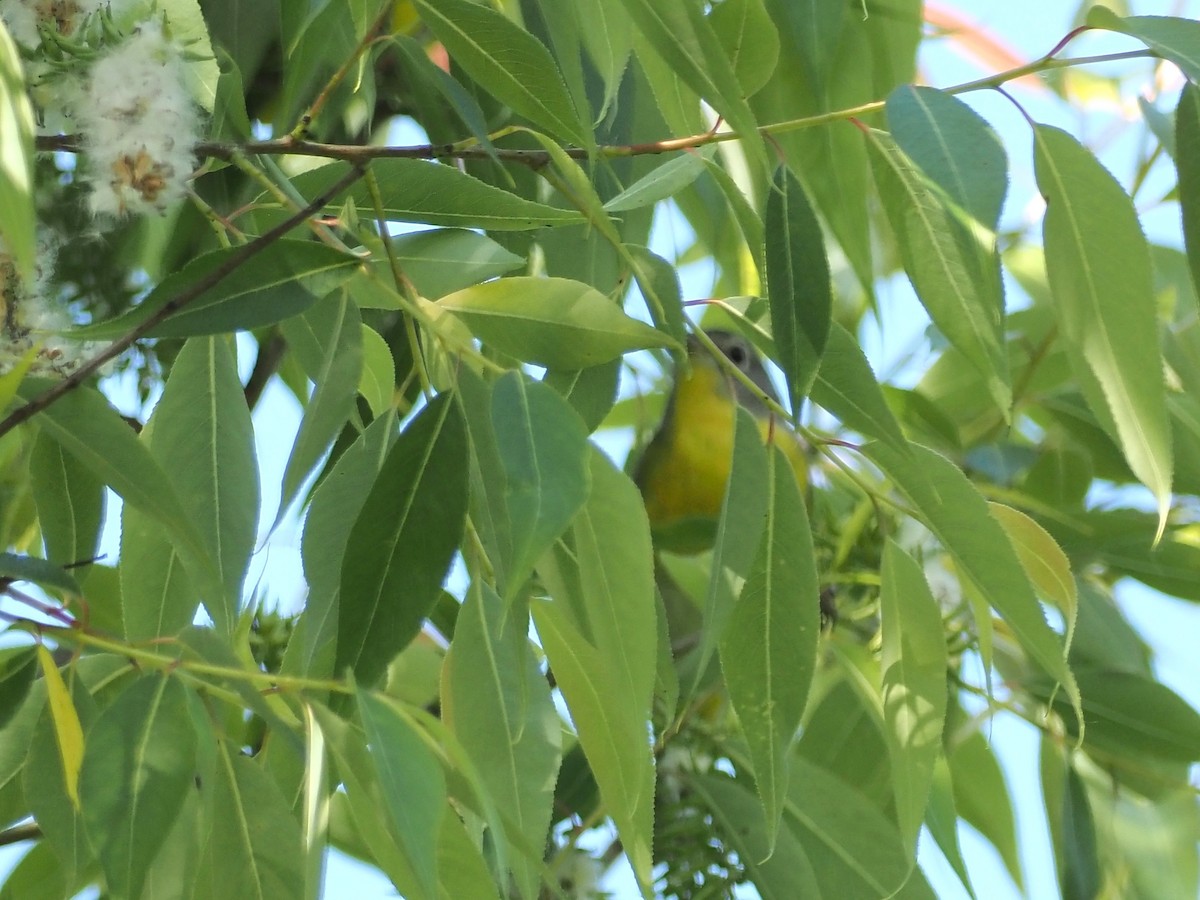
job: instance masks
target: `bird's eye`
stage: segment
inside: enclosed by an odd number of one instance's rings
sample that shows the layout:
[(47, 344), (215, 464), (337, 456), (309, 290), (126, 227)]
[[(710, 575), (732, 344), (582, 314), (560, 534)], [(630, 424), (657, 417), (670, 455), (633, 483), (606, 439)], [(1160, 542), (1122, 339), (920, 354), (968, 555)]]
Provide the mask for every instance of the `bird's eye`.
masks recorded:
[(747, 362), (748, 358), (747, 349), (739, 343), (734, 343), (728, 347), (727, 352), (728, 357), (736, 366), (741, 367)]

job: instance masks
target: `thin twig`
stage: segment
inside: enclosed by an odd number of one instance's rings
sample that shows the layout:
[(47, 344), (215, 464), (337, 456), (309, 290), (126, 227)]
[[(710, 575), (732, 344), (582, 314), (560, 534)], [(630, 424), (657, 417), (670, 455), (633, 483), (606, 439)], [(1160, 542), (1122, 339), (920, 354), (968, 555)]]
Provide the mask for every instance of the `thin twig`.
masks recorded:
[(365, 170), (362, 165), (355, 165), (344, 177), (298, 212), (274, 228), (242, 247), (205, 276), (174, 297), (142, 323), (115, 341), (102, 352), (82, 365), (68, 376), (14, 411), (0, 423), (0, 437), (45, 409), (97, 372), (104, 364), (117, 357), (136, 341), (219, 283), (263, 250), (321, 209), (346, 188), (363, 176)]

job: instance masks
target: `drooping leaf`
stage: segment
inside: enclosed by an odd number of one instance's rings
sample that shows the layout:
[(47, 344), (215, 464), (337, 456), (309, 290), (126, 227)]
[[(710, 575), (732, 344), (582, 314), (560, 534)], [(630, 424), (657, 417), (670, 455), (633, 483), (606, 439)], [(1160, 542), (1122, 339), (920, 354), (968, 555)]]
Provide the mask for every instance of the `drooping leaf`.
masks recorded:
[(779, 35), (761, 0), (728, 0), (713, 8), (709, 15), (709, 19), (718, 40), (724, 49), (742, 90), (743, 97), (752, 95), (764, 86), (774, 72), (779, 56)]
[(164, 469), (171, 472), (190, 519), (202, 536), (209, 555), (217, 565), (224, 593), (219, 597), (203, 597), (205, 605), (220, 631), (228, 631), (241, 600), (242, 585), (254, 546), (259, 510), (259, 484), (251, 419), (228, 340), (222, 336), (191, 339), (179, 353), (149, 427), (151, 454)]
[(1179, 201), (1182, 215), (1183, 235), (1194, 286), (1200, 286), (1200, 87), (1189, 81), (1183, 88), (1175, 115), (1176, 164), (1178, 175)]
[(872, 168), (884, 208), (911, 282), (934, 323), (979, 371), (999, 409), (1007, 411), (1011, 403), (1007, 358), (1003, 346), (1003, 297), (994, 248), (994, 238), (980, 233), (910, 157), (886, 133), (868, 129), (867, 133)]
[(1020, 887), (1024, 883), (1018, 846), (1013, 802), (1005, 782), (1003, 773), (987, 738), (980, 731), (973, 731), (953, 747), (948, 757), (953, 783), (953, 797), (959, 815), (979, 832), (995, 847), (1015, 883)]
[[(457, 228), (439, 228), (392, 236), (391, 251), (399, 268), (411, 282), (420, 296), (434, 299), (521, 267), (524, 260), (486, 236), (473, 231)], [(356, 302), (362, 308), (399, 308), (398, 302), (390, 295), (382, 293), (379, 289), (357, 290), (367, 280), (357, 272), (350, 284)], [(372, 266), (383, 282), (392, 282), (390, 262), (385, 255)]]
[(813, 401), (838, 417), (850, 428), (901, 449), (906, 446), (906, 440), (883, 394), (866, 357), (854, 336), (837, 322), (832, 322), (827, 343), (811, 391)]
[(645, 323), (631, 318), (609, 299), (594, 289), (579, 282), (556, 278), (513, 277), (496, 280), (447, 295), (438, 301), (439, 306), (461, 318), (476, 335), (503, 352), (523, 360), (552, 368), (575, 369), (603, 363), (631, 350), (667, 346), (670, 339)]
[(392, 447), (352, 527), (341, 564), (335, 673), (351, 668), (361, 684), (372, 684), (383, 674), (392, 657), (414, 638), (432, 607), (461, 536), (467, 503), (467, 456), (466, 433), (461, 414), (450, 395), (442, 394), (429, 403), (409, 425)]
[(1092, 27), (1125, 33), (1137, 38), (1163, 58), (1176, 64), (1193, 81), (1200, 79), (1200, 22), (1179, 17), (1165, 16), (1137, 16), (1119, 17), (1110, 9), (1099, 5), (1088, 9), (1087, 24)]
[(187, 791), (194, 789), (196, 751), (194, 727), (187, 709), (186, 688), (174, 677), (145, 675), (121, 693), (113, 704), (102, 711), (89, 733), (80, 774), (80, 799), (87, 835), (98, 856), (110, 890), (118, 896), (139, 896), (146, 874), (184, 802)]
[(382, 799), (393, 829), (426, 896), (430, 898), (437, 896), (437, 840), (441, 820), (447, 809), (445, 780), (439, 762), (417, 731), (417, 726), (392, 703), (360, 689), (357, 693), (358, 709), (368, 741), (368, 747), (382, 794)]
[(649, 741), (651, 700), (657, 664), (657, 622), (649, 525), (640, 495), (628, 477), (617, 471), (600, 451), (592, 447), (590, 463), (592, 491), (571, 528), (537, 567), (552, 600), (533, 600), (532, 609), (539, 634), (608, 811), (616, 823), (622, 842), (644, 893), (649, 890), (651, 862), (650, 844), (653, 818), (654, 764)]
[(96, 554), (105, 507), (104, 485), (94, 473), (65, 451), (61, 445), (47, 435), (39, 434), (31, 452), (29, 464), (40, 529), (46, 546), (46, 557), (62, 565), (72, 565), (92, 560)]
[(1158, 499), (1161, 533), (1171, 498), (1172, 456), (1149, 253), (1131, 198), (1102, 166), (1072, 135), (1051, 126), (1039, 126), (1035, 132), (1035, 167), (1039, 187), (1047, 200), (1044, 233), (1047, 271), (1064, 339), (1077, 349), (1103, 391), (1104, 413), (1115, 425), (1117, 438), (1130, 468)]
[(787, 378), (793, 416), (798, 416), (802, 402), (811, 389), (830, 332), (832, 313), (832, 289), (823, 235), (814, 210), (802, 185), (787, 167), (776, 169), (768, 199), (765, 219), (767, 287), (769, 293), (772, 334), (778, 354), (777, 359)]
[(918, 834), (929, 803), (936, 763), (941, 753), (947, 694), (946, 678), (948, 661), (940, 611), (918, 564), (891, 540), (885, 545), (881, 575), (882, 701), (892, 764), (897, 813), (900, 829), (910, 853), (915, 853)]
[(325, 298), (305, 313), (282, 322), (281, 332), (314, 385), (284, 471), (277, 521), (284, 515), (305, 480), (327, 451), (352, 413), (363, 370), (363, 327), (358, 310), (344, 290)]
[(524, 844), (511, 847), (508, 857), (523, 896), (536, 897), (540, 880), (537, 861), (523, 858), (520, 847), (542, 848), (550, 822), (553, 788), (561, 759), (561, 727), (548, 686), (530, 646), (524, 616), (507, 616), (501, 598), (485, 584), (472, 587), (457, 622), (454, 638), (444, 666), (443, 718), (474, 762), (495, 802), (515, 825)]
[(768, 501), (760, 543), (744, 584), (721, 637), (720, 660), (730, 698), (746, 741), (767, 826), (768, 847), (774, 847), (788, 791), (790, 750), (804, 711), (815, 666), (819, 630), (819, 590), (811, 535), (804, 500), (786, 457), (775, 447), (769, 449), (766, 471)]
[(81, 723), (70, 693), (52, 657), (43, 644), (37, 646), (38, 659), (45, 679), (48, 707), (51, 714), (63, 773), (63, 784), (67, 795), (74, 806), (79, 807), (79, 777), (84, 758), (84, 738)]
[(524, 585), (536, 562), (568, 525), (587, 497), (589, 487), (587, 434), (579, 418), (552, 388), (524, 377), (521, 373), (509, 372), (492, 387), (491, 417), (499, 456), (504, 469), (506, 501), (512, 539), (512, 555), (504, 591), (505, 601), (512, 601)]

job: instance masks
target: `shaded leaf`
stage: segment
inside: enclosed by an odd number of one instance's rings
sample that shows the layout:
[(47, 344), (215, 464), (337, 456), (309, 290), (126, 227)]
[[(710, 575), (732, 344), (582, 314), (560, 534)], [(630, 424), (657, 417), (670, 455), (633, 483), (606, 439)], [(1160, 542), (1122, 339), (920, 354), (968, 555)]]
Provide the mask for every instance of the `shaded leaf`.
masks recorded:
[(1194, 286), (1200, 291), (1200, 87), (1189, 81), (1183, 88), (1175, 114), (1176, 154), (1175, 160), (1178, 176), (1179, 201), (1181, 209), (1184, 241)]
[(1086, 23), (1092, 27), (1125, 33), (1137, 38), (1163, 58), (1175, 63), (1192, 82), (1200, 79), (1200, 22), (1184, 18), (1167, 16), (1139, 16), (1119, 17), (1111, 10), (1103, 6), (1096, 6), (1089, 9)]
[(751, 96), (767, 83), (775, 69), (779, 56), (779, 35), (761, 0), (726, 0), (709, 12), (709, 19), (716, 36), (726, 53), (742, 90), (743, 96)]
[[(70, 565), (92, 560), (96, 555), (105, 505), (105, 486), (97, 476), (48, 435), (40, 432), (30, 454), (29, 463), (33, 494), (38, 510), (38, 520), (48, 559), (63, 565)], [(88, 568), (84, 567), (74, 571), (85, 573)]]
[(409, 424), (389, 452), (351, 530), (341, 566), (335, 674), (350, 667), (361, 684), (373, 684), (383, 674), (389, 661), (416, 635), (434, 603), (461, 536), (467, 503), (467, 439), (462, 417), (450, 395), (443, 393), (430, 402)]
[(58, 590), (65, 593), (77, 595), (81, 593), (80, 586), (73, 576), (60, 566), (38, 557), (26, 556), (0, 551), (0, 578), (9, 581), (25, 581)]
[(810, 394), (813, 401), (840, 419), (844, 424), (866, 436), (875, 438), (903, 450), (907, 442), (883, 394), (867, 359), (854, 335), (836, 321), (831, 323), (828, 340)]

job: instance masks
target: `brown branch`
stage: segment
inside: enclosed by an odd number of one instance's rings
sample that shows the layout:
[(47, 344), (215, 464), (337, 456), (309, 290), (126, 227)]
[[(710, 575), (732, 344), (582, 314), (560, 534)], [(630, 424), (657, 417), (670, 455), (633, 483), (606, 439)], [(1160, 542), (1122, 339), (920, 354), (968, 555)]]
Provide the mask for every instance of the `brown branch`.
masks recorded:
[(14, 411), (0, 423), (0, 436), (26, 421), (81, 384), (108, 362), (116, 357), (162, 322), (188, 305), (230, 275), (249, 260), (321, 209), (343, 190), (363, 176), (365, 170), (362, 164), (358, 164), (334, 185), (285, 221), (242, 247), (205, 276), (175, 296), (143, 322), (115, 341), (100, 354), (86, 362), (64, 379)]
[(32, 840), (37, 840), (44, 836), (40, 826), (35, 823), (31, 822), (24, 824), (17, 825), (0, 832), (0, 846), (5, 846)]

